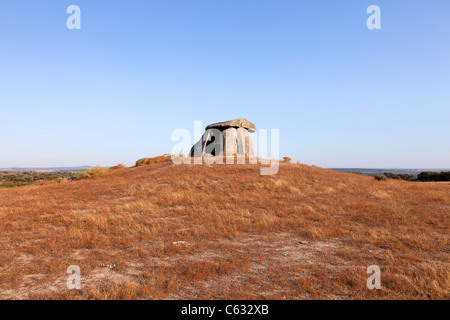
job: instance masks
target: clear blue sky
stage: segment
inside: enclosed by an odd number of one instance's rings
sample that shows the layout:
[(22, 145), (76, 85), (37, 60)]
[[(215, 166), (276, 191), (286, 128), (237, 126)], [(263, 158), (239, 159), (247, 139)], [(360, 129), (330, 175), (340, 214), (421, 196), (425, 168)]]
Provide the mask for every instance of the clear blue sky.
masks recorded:
[[(202, 120), (203, 124), (243, 117), (255, 123), (258, 128), (280, 129), (280, 155), (323, 167), (410, 168), (449, 168), (450, 161), (450, 0), (419, 1), (407, 0), (329, 0), (162, 0), (128, 1), (2, 0), (0, 8), (0, 167), (23, 166), (57, 166), (133, 164), (138, 158), (168, 153), (176, 143), (170, 140), (172, 130), (179, 128), (193, 129), (193, 121)], [(366, 29), (367, 7), (373, 3), (381, 7), (382, 30)], [(67, 6), (75, 4), (81, 7), (81, 30), (66, 29)]]

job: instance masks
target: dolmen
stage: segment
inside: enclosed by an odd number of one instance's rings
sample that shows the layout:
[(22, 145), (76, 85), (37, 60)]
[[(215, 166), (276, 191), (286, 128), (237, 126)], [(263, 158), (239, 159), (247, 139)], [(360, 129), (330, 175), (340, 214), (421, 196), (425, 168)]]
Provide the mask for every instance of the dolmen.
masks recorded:
[(190, 149), (190, 157), (218, 156), (225, 153), (228, 156), (243, 156), (251, 158), (255, 157), (254, 150), (254, 145), (248, 132), (256, 132), (256, 126), (251, 122), (246, 119), (241, 118), (233, 120), (211, 124), (206, 127), (201, 139)]

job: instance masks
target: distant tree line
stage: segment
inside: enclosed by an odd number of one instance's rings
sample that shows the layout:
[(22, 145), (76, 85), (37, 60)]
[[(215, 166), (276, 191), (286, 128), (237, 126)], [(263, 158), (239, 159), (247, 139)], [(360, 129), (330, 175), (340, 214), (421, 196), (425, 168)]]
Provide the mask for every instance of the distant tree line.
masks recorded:
[(448, 172), (439, 172), (441, 173), (435, 172), (423, 172), (418, 175), (417, 180), (420, 181), (450, 181), (450, 171), (446, 171)]
[(383, 175), (387, 178), (389, 179), (393, 179), (411, 181), (415, 181), (417, 180), (417, 176), (408, 174), (398, 174), (387, 172), (386, 171)]
[(450, 171), (445, 172), (423, 172), (417, 175), (417, 176), (409, 174), (398, 174), (386, 172), (381, 175), (374, 175), (375, 179), (380, 180), (395, 179), (399, 180), (414, 181), (426, 182), (439, 181), (450, 181)]

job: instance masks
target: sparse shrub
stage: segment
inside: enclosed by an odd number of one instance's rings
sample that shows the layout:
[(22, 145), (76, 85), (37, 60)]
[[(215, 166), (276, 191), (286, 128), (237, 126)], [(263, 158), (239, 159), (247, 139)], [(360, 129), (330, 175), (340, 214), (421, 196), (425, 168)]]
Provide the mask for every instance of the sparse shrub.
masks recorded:
[(113, 170), (124, 168), (126, 167), (125, 164), (121, 163), (115, 166), (113, 166), (108, 169)]
[(284, 162), (289, 163), (290, 163), (292, 159), (289, 157), (283, 157)]
[(54, 180), (56, 183), (65, 183), (69, 181), (67, 178), (63, 177), (60, 177)]
[(0, 188), (9, 188), (25, 186), (30, 185), (30, 183), (26, 182), (0, 182)]
[(51, 180), (39, 180), (34, 183), (36, 185), (47, 185), (56, 184), (65, 183), (69, 181), (67, 178), (63, 177), (61, 177)]
[(375, 175), (374, 178), (378, 181), (384, 181), (389, 179), (384, 175), (377, 174), (379, 175)]
[(107, 171), (107, 169), (105, 168), (100, 167), (96, 167), (80, 172), (78, 172), (75, 177), (77, 179), (87, 179), (95, 177), (101, 175), (105, 174)]
[(38, 185), (44, 185), (45, 183), (45, 181), (43, 180), (38, 180), (33, 184)]
[(161, 162), (170, 161), (171, 161), (171, 155), (165, 154), (164, 155), (150, 158), (143, 158), (136, 161), (136, 166), (141, 166), (148, 165)]

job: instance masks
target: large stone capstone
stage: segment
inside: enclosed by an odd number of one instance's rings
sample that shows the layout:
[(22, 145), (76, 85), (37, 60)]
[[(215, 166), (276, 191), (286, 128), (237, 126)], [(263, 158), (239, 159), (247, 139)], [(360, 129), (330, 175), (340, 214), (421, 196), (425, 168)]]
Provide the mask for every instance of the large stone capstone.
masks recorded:
[(205, 132), (200, 140), (191, 148), (190, 155), (192, 157), (213, 156), (217, 156), (225, 152), (227, 156), (236, 155), (250, 157), (254, 157), (254, 145), (248, 132), (256, 132), (256, 126), (246, 119), (241, 118), (239, 119), (211, 124), (206, 127)]
[(223, 122), (222, 122), (211, 124), (206, 127), (206, 130), (214, 128), (223, 129), (229, 128), (231, 127), (238, 128), (242, 128), (246, 129), (250, 132), (256, 132), (256, 126), (251, 122), (246, 119), (242, 118), (237, 119)]

